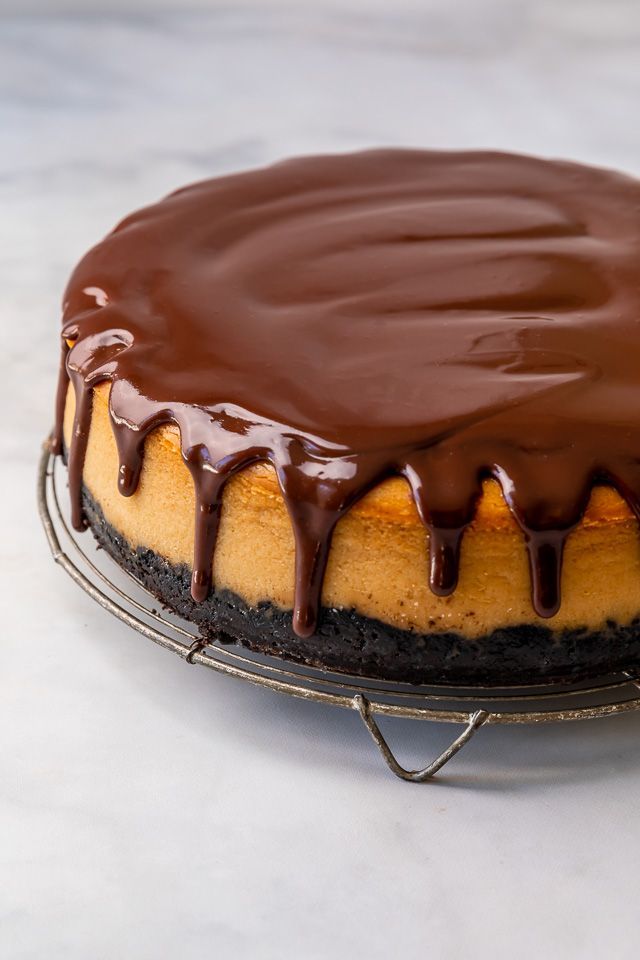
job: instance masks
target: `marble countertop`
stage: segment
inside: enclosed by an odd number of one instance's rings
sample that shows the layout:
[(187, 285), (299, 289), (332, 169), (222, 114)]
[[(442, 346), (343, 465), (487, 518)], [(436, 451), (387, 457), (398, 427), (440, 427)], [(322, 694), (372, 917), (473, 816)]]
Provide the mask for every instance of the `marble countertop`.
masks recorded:
[[(516, 1), (214, 4), (188, 16), (143, 9), (135, 15), (0, 17), (0, 331), (3, 359), (0, 392), (3, 463), (0, 473), (0, 939), (7, 960), (118, 960), (367, 957), (583, 958), (635, 956), (638, 932), (635, 858), (640, 848), (640, 716), (532, 729), (486, 728), (432, 785), (407, 786), (388, 775), (356, 714), (290, 700), (186, 665), (138, 636), (94, 605), (51, 561), (35, 511), (35, 468), (39, 447), (51, 421), (60, 295), (73, 262), (122, 215), (187, 181), (293, 154), (387, 144), (502, 147), (596, 162), (640, 173), (640, 7), (634, 2), (521, 3)], [(436, 725), (388, 720), (385, 728), (404, 761), (420, 763), (443, 747), (452, 731)]]

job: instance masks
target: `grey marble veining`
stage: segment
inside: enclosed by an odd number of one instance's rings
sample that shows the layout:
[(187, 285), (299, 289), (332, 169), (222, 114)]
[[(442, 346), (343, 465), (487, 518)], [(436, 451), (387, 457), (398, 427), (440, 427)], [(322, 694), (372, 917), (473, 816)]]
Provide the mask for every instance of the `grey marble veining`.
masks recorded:
[[(634, 861), (640, 850), (636, 788), (640, 788), (640, 716), (558, 729), (483, 731), (438, 784), (412, 789), (384, 773), (356, 716), (282, 699), (185, 666), (108, 619), (51, 564), (35, 515), (33, 488), (38, 446), (51, 421), (60, 295), (73, 262), (121, 216), (184, 182), (300, 152), (343, 150), (381, 144), (502, 147), (611, 165), (640, 175), (640, 8), (636, 2), (465, 0), (458, 2), (226, 3), (185, 15), (141, 4), (138, 14), (0, 17), (0, 334), (2, 345), (0, 511), (0, 952), (12, 960), (263, 958), (322, 958), (343, 955), (538, 958), (632, 957), (638, 931)], [(404, 757), (420, 761), (443, 746), (451, 731), (396, 722), (389, 728)]]

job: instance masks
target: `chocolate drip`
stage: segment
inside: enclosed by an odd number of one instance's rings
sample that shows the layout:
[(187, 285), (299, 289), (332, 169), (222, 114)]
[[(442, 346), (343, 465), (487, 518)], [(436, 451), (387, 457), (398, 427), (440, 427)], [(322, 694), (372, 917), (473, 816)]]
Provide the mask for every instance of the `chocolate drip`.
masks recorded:
[(200, 446), (189, 452), (185, 459), (193, 478), (195, 491), (195, 516), (194, 557), (192, 567), (191, 594), (194, 600), (201, 602), (207, 598), (212, 585), (212, 565), (220, 518), (222, 489), (227, 478), (224, 473), (220, 473), (210, 466), (206, 449)]
[(112, 418), (112, 424), (116, 441), (119, 462), (118, 479), (118, 490), (125, 497), (131, 497), (137, 490), (142, 469), (144, 442), (148, 433), (135, 433), (131, 428), (116, 421)]
[(328, 512), (308, 504), (304, 508), (290, 501), (290, 513), (294, 528), (296, 553), (293, 628), (297, 636), (308, 637), (315, 632), (319, 613), (322, 587), (330, 548), (331, 539), (339, 514)]
[(433, 593), (439, 596), (447, 596), (453, 593), (458, 583), (460, 551), (464, 532), (473, 519), (477, 502), (481, 494), (480, 472), (469, 472), (463, 458), (450, 450), (446, 464), (439, 461), (439, 449), (436, 447), (413, 456), (412, 461), (403, 471), (410, 485), (413, 498), (421, 519), (429, 531), (429, 584)]
[(432, 592), (439, 596), (447, 596), (453, 593), (457, 585), (459, 569), (459, 560), (462, 537), (466, 527), (459, 527), (450, 528), (429, 524), (430, 577), (429, 581)]
[(61, 455), (63, 450), (63, 427), (64, 415), (69, 379), (66, 367), (67, 356), (69, 351), (69, 346), (67, 340), (63, 337), (61, 341), (60, 361), (55, 406), (55, 424), (50, 443), (51, 452), (55, 455)]
[(352, 155), (301, 159), (187, 188), (128, 218), (84, 258), (72, 276), (66, 295), (63, 354), (52, 446), (59, 453), (67, 374), (75, 390), (76, 408), (69, 458), (69, 479), (74, 527), (83, 527), (80, 495), (94, 385), (110, 381), (110, 411), (120, 459), (119, 490), (134, 495), (140, 479), (146, 437), (161, 424), (174, 423), (180, 432), (183, 458), (193, 477), (196, 505), (192, 592), (197, 601), (208, 595), (224, 485), (232, 474), (259, 460), (272, 463), (294, 528), (296, 551), (294, 629), (303, 637), (315, 631), (333, 530), (344, 513), (373, 486), (389, 475), (404, 474), (429, 535), (430, 587), (440, 597), (455, 591), (464, 532), (473, 520), (483, 478), (495, 477), (525, 537), (530, 562), (533, 607), (542, 618), (559, 610), (563, 546), (582, 516), (594, 482), (613, 483), (640, 518), (640, 415), (637, 403), (640, 342), (640, 259), (640, 183), (609, 171), (507, 154), (375, 151)]
[(526, 538), (532, 584), (532, 599), (534, 608), (541, 617), (550, 617), (559, 611), (561, 596), (561, 570), (566, 534), (561, 531), (552, 531), (545, 534), (538, 531), (527, 531)]

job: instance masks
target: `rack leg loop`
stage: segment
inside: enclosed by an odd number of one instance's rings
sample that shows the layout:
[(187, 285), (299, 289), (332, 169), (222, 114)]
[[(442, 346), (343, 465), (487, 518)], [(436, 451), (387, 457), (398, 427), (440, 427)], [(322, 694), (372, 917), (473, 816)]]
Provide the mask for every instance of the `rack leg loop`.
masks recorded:
[(185, 658), (186, 662), (190, 664), (194, 663), (193, 656), (199, 653), (208, 646), (208, 642), (197, 638), (190, 646)]
[(417, 770), (407, 770), (399, 764), (387, 743), (378, 725), (371, 712), (369, 701), (360, 693), (353, 697), (353, 706), (359, 713), (361, 718), (379, 749), (384, 760), (392, 772), (402, 780), (419, 783), (429, 780), (472, 738), (478, 728), (484, 723), (488, 716), (488, 712), (484, 710), (479, 710), (469, 715), (468, 723), (464, 730), (438, 757), (425, 767)]

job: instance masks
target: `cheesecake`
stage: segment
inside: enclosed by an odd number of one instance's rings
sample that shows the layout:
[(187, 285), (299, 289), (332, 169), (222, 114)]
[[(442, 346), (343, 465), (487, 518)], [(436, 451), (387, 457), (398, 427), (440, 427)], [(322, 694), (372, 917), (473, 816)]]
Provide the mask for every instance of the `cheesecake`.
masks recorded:
[(396, 682), (505, 685), (588, 678), (634, 667), (640, 660), (640, 241), (640, 182), (616, 172), (563, 161), (487, 151), (450, 152), (397, 149), (301, 158), (192, 185), (128, 217), (84, 257), (73, 273), (64, 297), (53, 451), (66, 459), (73, 526), (90, 529), (113, 559), (165, 605), (196, 625), (204, 639), (233, 643), (313, 667)]

